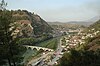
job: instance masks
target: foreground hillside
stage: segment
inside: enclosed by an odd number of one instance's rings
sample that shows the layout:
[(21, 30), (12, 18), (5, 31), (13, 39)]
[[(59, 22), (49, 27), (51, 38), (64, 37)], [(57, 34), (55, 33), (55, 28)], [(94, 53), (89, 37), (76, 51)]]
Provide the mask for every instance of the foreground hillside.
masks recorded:
[(92, 50), (96, 51), (96, 50), (100, 49), (100, 20), (98, 20), (98, 21), (91, 25), (87, 28), (87, 33), (91, 33), (92, 35), (96, 35), (95, 36), (87, 38), (86, 43), (87, 41), (87, 48), (88, 50)]
[(100, 20), (98, 20), (98, 21), (91, 25), (90, 24), (90, 28), (89, 26), (88, 29), (92, 29), (92, 31), (94, 27), (94, 31), (98, 31), (96, 30), (100, 31)]

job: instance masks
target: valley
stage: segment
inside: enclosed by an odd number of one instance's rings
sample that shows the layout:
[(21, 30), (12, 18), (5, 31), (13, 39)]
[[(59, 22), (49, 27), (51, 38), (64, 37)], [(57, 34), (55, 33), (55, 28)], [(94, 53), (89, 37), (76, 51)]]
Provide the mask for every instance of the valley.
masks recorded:
[[(100, 1), (96, 0), (96, 1), (79, 0), (73, 1), (72, 0), (66, 1), (65, 0), (59, 1), (61, 0), (50, 1), (30, 0), (26, 1), (28, 0), (15, 1), (17, 0), (10, 1), (10, 0), (6, 2), (6, 0), (1, 0), (0, 3), (0, 66), (100, 66), (100, 17), (99, 12), (98, 14), (100, 8), (98, 7), (97, 6)], [(88, 4), (92, 4), (91, 3), (95, 5), (88, 6), (86, 5)], [(10, 2), (10, 8), (8, 5)], [(12, 6), (11, 8), (12, 4), (14, 4), (13, 7)], [(33, 11), (34, 9), (34, 13)]]

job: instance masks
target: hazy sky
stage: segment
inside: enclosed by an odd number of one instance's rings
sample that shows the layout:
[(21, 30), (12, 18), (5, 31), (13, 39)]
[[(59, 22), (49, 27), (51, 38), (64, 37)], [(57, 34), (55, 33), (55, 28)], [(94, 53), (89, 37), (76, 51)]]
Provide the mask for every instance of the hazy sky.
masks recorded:
[(29, 11), (34, 12), (36, 14), (40, 15), (44, 20), (49, 21), (58, 21), (62, 22), (73, 21), (81, 21), (79, 20), (84, 21), (90, 19), (96, 16), (100, 15), (100, 0), (6, 0), (4, 1), (8, 2), (8, 7), (6, 8), (11, 9), (16, 9), (14, 10), (21, 9), (25, 9)]

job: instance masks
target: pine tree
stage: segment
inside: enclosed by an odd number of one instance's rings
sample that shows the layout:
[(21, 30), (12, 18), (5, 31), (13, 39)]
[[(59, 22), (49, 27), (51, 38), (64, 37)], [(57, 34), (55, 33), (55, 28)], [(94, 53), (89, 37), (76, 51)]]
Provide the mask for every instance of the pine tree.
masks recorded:
[(2, 0), (1, 4), (0, 5), (1, 8), (0, 13), (0, 64), (2, 65), (8, 63), (9, 65), (10, 66), (17, 66), (19, 63), (21, 59), (21, 57), (19, 55), (22, 49), (20, 45), (17, 44), (18, 38), (16, 37), (17, 38), (12, 37), (15, 36), (13, 34), (16, 29), (16, 27), (17, 27), (15, 22), (13, 21), (12, 17), (12, 13), (10, 11), (6, 10), (4, 5), (6, 5), (4, 0)]

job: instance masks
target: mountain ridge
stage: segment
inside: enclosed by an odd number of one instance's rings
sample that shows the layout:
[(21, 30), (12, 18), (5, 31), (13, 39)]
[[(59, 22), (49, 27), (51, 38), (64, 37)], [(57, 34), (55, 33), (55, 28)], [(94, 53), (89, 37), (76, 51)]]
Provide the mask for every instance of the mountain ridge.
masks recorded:
[(80, 25), (87, 26), (91, 25), (100, 19), (100, 16), (96, 16), (92, 18), (84, 21), (74, 21), (62, 22), (57, 21), (55, 22), (48, 22), (48, 24), (52, 25), (55, 24), (53, 25), (58, 24), (58, 25), (65, 24), (75, 24)]
[(16, 31), (15, 31), (19, 37), (37, 37), (41, 36), (45, 34), (49, 34), (52, 33), (52, 27), (44, 20), (38, 15), (27, 11), (28, 10), (10, 10), (12, 11), (7, 10), (7, 11), (12, 13), (12, 17), (15, 22), (20, 26), (18, 27), (17, 27)]

